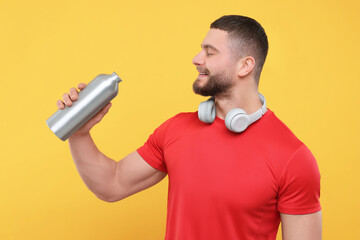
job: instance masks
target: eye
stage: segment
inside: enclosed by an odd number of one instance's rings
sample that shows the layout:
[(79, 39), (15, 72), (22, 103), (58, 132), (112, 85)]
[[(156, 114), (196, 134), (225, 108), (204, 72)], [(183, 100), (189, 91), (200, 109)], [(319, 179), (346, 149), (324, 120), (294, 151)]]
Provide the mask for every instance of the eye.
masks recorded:
[(214, 53), (207, 51), (206, 50), (206, 55), (209, 56), (215, 55), (214, 54)]

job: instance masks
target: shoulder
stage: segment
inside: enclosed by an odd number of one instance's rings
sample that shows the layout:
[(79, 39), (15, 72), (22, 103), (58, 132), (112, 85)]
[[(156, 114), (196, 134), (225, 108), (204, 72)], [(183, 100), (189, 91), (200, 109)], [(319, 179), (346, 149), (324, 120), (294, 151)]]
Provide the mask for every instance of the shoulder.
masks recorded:
[(261, 136), (262, 142), (268, 146), (271, 146), (273, 151), (287, 152), (290, 155), (296, 151), (303, 143), (293, 132), (291, 129), (286, 126), (284, 122), (279, 119), (275, 114), (275, 113), (270, 110), (264, 115), (264, 120), (262, 124), (258, 127), (259, 135)]
[(197, 112), (182, 112), (180, 113), (179, 113), (170, 118), (171, 119), (176, 122), (178, 121), (182, 122), (183, 121), (190, 121), (188, 120), (192, 121), (196, 119), (198, 119), (198, 115)]
[(182, 112), (175, 115), (164, 122), (161, 126), (162, 126), (165, 128), (175, 128), (179, 127), (186, 126), (189, 124), (194, 123), (197, 119), (197, 112)]
[(170, 133), (176, 132), (180, 132), (187, 128), (191, 125), (197, 122), (197, 112), (181, 112), (171, 117), (160, 125), (159, 127), (155, 129), (154, 133), (164, 135), (164, 137), (167, 133), (172, 132)]
[(281, 120), (277, 117), (275, 113), (270, 110), (269, 111), (269, 122), (273, 130), (278, 132), (282, 134), (282, 136), (289, 138), (292, 138), (297, 139), (296, 135), (295, 135), (289, 127)]
[(286, 126), (284, 122), (279, 119), (270, 109), (264, 116), (264, 121), (257, 129), (257, 144), (259, 149), (264, 155), (273, 169), (277, 179), (280, 179), (283, 173), (290, 168), (296, 168), (300, 169), (305, 168), (310, 165), (316, 164), (316, 161), (308, 148), (293, 132), (290, 128)]

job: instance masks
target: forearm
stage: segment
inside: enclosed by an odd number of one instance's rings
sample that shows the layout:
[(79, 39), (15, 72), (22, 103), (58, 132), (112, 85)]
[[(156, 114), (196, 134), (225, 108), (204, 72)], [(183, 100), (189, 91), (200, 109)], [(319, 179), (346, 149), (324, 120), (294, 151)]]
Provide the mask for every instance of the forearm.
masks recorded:
[(72, 156), (77, 169), (82, 179), (88, 188), (98, 197), (103, 200), (111, 199), (114, 195), (115, 185), (116, 170), (117, 162), (107, 157), (99, 151), (92, 139), (89, 133), (88, 134), (71, 136), (69, 139), (69, 143)]

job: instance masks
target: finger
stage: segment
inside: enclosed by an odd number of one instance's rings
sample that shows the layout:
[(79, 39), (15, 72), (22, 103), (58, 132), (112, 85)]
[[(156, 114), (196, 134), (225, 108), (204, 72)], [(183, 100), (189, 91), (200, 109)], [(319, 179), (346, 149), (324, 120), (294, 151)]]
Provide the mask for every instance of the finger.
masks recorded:
[(81, 90), (82, 90), (86, 87), (86, 83), (79, 83), (78, 85), (78, 89)]
[(64, 110), (65, 106), (63, 102), (64, 101), (58, 100), (57, 103), (57, 107), (62, 110), (63, 108)]
[(105, 115), (109, 110), (111, 108), (112, 104), (110, 101), (102, 110)]
[(75, 88), (71, 88), (69, 91), (70, 98), (72, 101), (76, 101), (78, 98), (78, 93), (76, 89)]
[(98, 117), (98, 121), (100, 121), (108, 112), (112, 105), (113, 104), (109, 102), (98, 114), (97, 119)]
[(66, 94), (63, 94), (63, 100), (66, 106), (72, 106), (72, 102), (68, 93), (64, 93)]
[(112, 103), (108, 103), (101, 111), (97, 113), (93, 119), (93, 120), (95, 123), (95, 124), (100, 122), (103, 118), (108, 112), (112, 105)]

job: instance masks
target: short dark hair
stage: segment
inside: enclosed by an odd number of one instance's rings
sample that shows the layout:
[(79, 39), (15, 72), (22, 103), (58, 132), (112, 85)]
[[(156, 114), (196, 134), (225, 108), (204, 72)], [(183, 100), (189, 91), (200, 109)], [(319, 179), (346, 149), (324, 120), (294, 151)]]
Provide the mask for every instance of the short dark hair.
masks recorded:
[(213, 22), (210, 26), (210, 28), (223, 30), (229, 33), (229, 37), (232, 41), (231, 44), (234, 49), (234, 57), (243, 57), (247, 55), (254, 57), (255, 61), (255, 79), (258, 85), (261, 72), (267, 55), (268, 49), (268, 40), (265, 31), (261, 25), (255, 20), (251, 18), (245, 16), (235, 15), (225, 15), (218, 19)]

